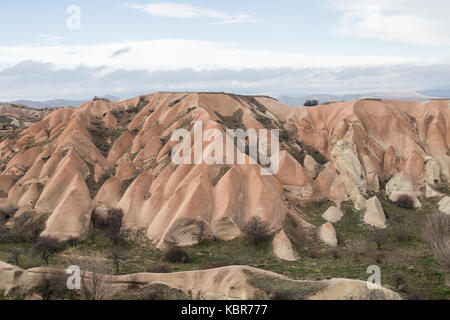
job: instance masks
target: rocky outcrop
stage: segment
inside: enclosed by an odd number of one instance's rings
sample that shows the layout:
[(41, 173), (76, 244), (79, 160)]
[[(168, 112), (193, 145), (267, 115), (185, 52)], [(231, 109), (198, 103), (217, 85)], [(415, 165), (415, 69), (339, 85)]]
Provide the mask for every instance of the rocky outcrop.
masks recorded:
[(0, 291), (3, 291), (5, 295), (8, 295), (9, 291), (14, 288), (18, 284), (18, 280), (22, 275), (25, 270), (22, 269), (18, 267), (8, 264), (4, 262), (0, 261)]
[(319, 238), (326, 244), (330, 246), (337, 246), (338, 243), (337, 238), (336, 231), (332, 224), (328, 222), (319, 227), (318, 232)]
[(427, 198), (431, 198), (442, 197), (443, 195), (435, 190), (429, 185), (427, 184), (425, 188), (425, 197)]
[(307, 155), (304, 160), (304, 165), (306, 172), (310, 178), (316, 178), (319, 173), (321, 169), (321, 168), (320, 164), (312, 157), (313, 156)]
[(366, 202), (366, 210), (364, 216), (364, 221), (365, 223), (375, 227), (383, 229), (386, 228), (386, 217), (384, 213), (383, 209), (379, 200), (377, 197), (373, 197)]
[(386, 185), (386, 192), (389, 196), (389, 199), (394, 202), (398, 200), (401, 196), (408, 196), (413, 200), (415, 208), (419, 208), (423, 206), (417, 196), (416, 192), (414, 190), (414, 186), (411, 177), (407, 173), (401, 172), (393, 177)]
[(331, 206), (333, 207), (328, 208), (326, 212), (324, 213), (322, 217), (326, 220), (330, 222), (335, 223), (339, 221), (343, 216), (343, 214), (339, 207)]
[[(182, 291), (198, 300), (248, 300), (264, 297), (269, 298), (269, 294), (260, 288), (254, 279), (262, 279), (267, 283), (285, 283), (298, 291), (303, 291), (308, 288), (310, 292), (303, 298), (309, 300), (401, 300), (400, 296), (396, 293), (383, 287), (368, 290), (366, 281), (342, 279), (335, 279), (318, 281), (304, 280), (293, 280), (287, 277), (271, 272), (246, 266), (230, 266), (221, 268), (195, 271), (190, 271), (171, 273), (144, 273), (115, 276), (108, 276), (108, 280), (114, 289), (112, 293), (118, 294), (134, 283), (136, 287), (154, 284), (163, 284)], [(38, 285), (40, 279), (58, 271), (47, 268), (37, 268), (26, 270), (22, 270), (13, 266), (0, 262), (0, 291), (6, 291), (7, 297), (10, 290), (19, 287), (27, 291)], [(90, 273), (86, 272), (86, 277), (91, 277)]]
[(447, 196), (442, 199), (441, 200), (438, 205), (439, 205), (439, 211), (450, 215), (450, 197)]
[(439, 165), (434, 159), (430, 158), (426, 161), (424, 173), (425, 173), (425, 179), (428, 184), (433, 185), (437, 184), (441, 182), (440, 175), (440, 169)]
[(365, 207), (365, 200), (363, 194), (366, 194), (367, 182), (365, 172), (359, 160), (355, 143), (352, 140), (344, 139), (337, 142), (331, 150), (330, 153), (334, 165), (339, 172), (339, 178), (342, 182), (345, 189), (350, 198), (355, 202), (355, 206), (357, 209), (361, 209)]
[(291, 243), (285, 232), (282, 229), (275, 237), (273, 241), (273, 249), (274, 253), (279, 259), (289, 261), (293, 261), (297, 260), (297, 255), (296, 255)]

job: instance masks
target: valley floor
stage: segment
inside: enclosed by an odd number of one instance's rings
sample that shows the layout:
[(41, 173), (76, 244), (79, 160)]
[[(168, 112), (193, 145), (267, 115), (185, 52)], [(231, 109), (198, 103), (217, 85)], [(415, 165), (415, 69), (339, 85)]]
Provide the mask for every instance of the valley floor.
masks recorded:
[[(450, 290), (446, 283), (446, 275), (443, 268), (436, 262), (422, 236), (427, 215), (431, 213), (435, 204), (435, 200), (425, 200), (423, 209), (415, 210), (407, 210), (399, 208), (387, 200), (382, 200), (383, 207), (390, 220), (400, 216), (408, 231), (400, 234), (390, 223), (387, 231), (389, 239), (378, 249), (376, 243), (370, 240), (370, 229), (362, 223), (361, 212), (354, 210), (351, 202), (342, 203), (344, 218), (335, 225), (339, 239), (339, 247), (333, 248), (323, 246), (316, 240), (308, 240), (297, 233), (292, 232), (289, 219), (285, 221), (284, 228), (299, 257), (297, 261), (290, 262), (279, 260), (272, 252), (272, 237), (256, 245), (243, 238), (228, 241), (210, 240), (186, 249), (190, 257), (190, 263), (179, 264), (167, 263), (164, 258), (164, 252), (157, 249), (147, 239), (142, 231), (119, 244), (119, 248), (124, 254), (119, 264), (119, 274), (130, 274), (147, 272), (173, 272), (209, 269), (234, 265), (250, 266), (288, 276), (293, 279), (314, 281), (335, 278), (359, 279), (365, 281), (371, 275), (367, 273), (368, 266), (375, 265), (381, 267), (381, 281), (383, 286), (399, 293), (406, 299), (450, 299)], [(109, 265), (113, 266), (110, 241), (104, 234), (99, 234), (94, 241), (87, 239), (61, 252), (50, 258), (50, 267), (65, 268), (73, 264), (73, 259), (80, 256), (92, 256), (101, 255)], [(0, 244), (0, 261), (8, 261), (14, 248), (20, 252), (18, 267), (28, 269), (43, 266), (42, 260), (32, 254), (32, 245), (27, 243)], [(279, 297), (285, 299), (299, 299), (298, 291), (286, 289), (290, 286), (277, 286), (263, 279), (255, 278), (253, 286), (266, 292), (271, 291), (272, 297)], [(298, 207), (298, 211), (304, 213), (311, 224), (321, 223), (321, 214), (333, 203), (325, 201)], [(362, 240), (366, 245), (356, 259), (353, 251), (345, 244), (352, 239)], [(163, 299), (186, 299), (186, 294), (160, 287), (157, 292), (163, 292)], [(128, 294), (125, 298), (136, 298), (136, 295)]]

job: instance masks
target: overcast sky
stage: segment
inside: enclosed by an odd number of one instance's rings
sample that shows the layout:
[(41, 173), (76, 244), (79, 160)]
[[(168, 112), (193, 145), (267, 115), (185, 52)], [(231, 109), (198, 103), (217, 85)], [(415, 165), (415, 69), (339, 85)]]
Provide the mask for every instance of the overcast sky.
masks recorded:
[(450, 87), (450, 0), (249, 0), (162, 2), (155, 1), (73, 0), (16, 0), (0, 2), (0, 101), (19, 99), (83, 99), (98, 95), (115, 95), (123, 98), (156, 91), (227, 91), (239, 93), (278, 95), (285, 94), (298, 96), (315, 93), (350, 93), (376, 91), (403, 91)]

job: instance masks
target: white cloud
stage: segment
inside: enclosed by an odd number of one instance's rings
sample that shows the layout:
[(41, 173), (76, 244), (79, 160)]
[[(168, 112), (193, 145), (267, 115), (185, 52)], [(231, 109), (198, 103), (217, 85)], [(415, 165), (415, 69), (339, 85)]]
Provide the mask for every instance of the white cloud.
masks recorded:
[[(27, 60), (39, 61), (52, 63), (58, 67), (75, 67), (81, 65), (94, 67), (99, 66), (105, 66), (111, 69), (125, 69), (129, 70), (142, 69), (153, 71), (170, 70), (176, 70), (187, 68), (198, 70), (229, 69), (234, 70), (249, 69), (294, 68), (305, 68), (309, 67), (328, 68), (359, 66), (379, 66), (401, 64), (425, 64), (431, 62), (425, 60), (410, 57), (392, 56), (336, 56), (304, 55), (300, 54), (265, 50), (253, 50), (238, 48), (235, 44), (219, 42), (175, 39), (162, 39), (160, 40), (108, 43), (92, 45), (42, 45), (0, 46), (0, 65), (12, 65)], [(442, 62), (438, 57), (431, 61), (437, 63)]]
[(431, 0), (427, 1), (415, 0), (330, 0), (335, 8), (341, 12), (340, 22), (338, 33), (341, 34), (388, 41), (423, 45), (450, 46), (450, 20), (448, 17), (450, 10), (450, 1), (446, 0)]
[(189, 4), (168, 2), (161, 2), (157, 3), (141, 4), (124, 3), (123, 6), (143, 11), (155, 17), (176, 18), (188, 19), (199, 18), (209, 18), (219, 24), (232, 24), (253, 22), (257, 21), (252, 16), (246, 13), (228, 14), (212, 9), (203, 7), (195, 6)]
[(45, 34), (46, 35), (40, 35), (37, 37), (46, 42), (50, 42), (63, 40), (63, 38), (58, 36), (53, 35), (49, 35)]
[(124, 98), (157, 91), (222, 91), (249, 94), (267, 94), (275, 96), (282, 94), (290, 94), (296, 96), (306, 93), (357, 93), (379, 91), (404, 91), (433, 88), (448, 88), (450, 84), (450, 65), (404, 66), (373, 67), (369, 68), (352, 67), (346, 68), (314, 68), (294, 69), (290, 68), (230, 70), (224, 69), (197, 71), (189, 69), (153, 72), (145, 70), (112, 70), (106, 67), (89, 67), (81, 66), (61, 69), (52, 64), (33, 61), (24, 61), (16, 65), (0, 70), (0, 101), (9, 101), (19, 99), (31, 99), (44, 100), (56, 98), (81, 99), (111, 94)]

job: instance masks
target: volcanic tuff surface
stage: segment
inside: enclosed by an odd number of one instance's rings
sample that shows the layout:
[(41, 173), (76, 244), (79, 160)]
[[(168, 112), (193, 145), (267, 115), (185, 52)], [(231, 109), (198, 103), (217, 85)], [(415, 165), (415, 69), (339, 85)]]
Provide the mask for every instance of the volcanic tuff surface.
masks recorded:
[[(270, 229), (277, 229), (290, 210), (289, 201), (309, 201), (327, 198), (338, 204), (346, 199), (352, 199), (358, 209), (369, 209), (374, 212), (366, 222), (382, 227), (382, 213), (374, 211), (376, 200), (368, 201), (371, 193), (383, 189), (392, 200), (404, 194), (411, 195), (418, 207), (427, 187), (450, 180), (449, 139), (449, 101), (410, 102), (385, 100), (363, 100), (331, 104), (310, 108), (298, 108), (286, 106), (269, 97), (254, 97), (217, 93), (158, 93), (118, 102), (92, 101), (74, 109), (57, 110), (19, 134), (0, 140), (0, 207), (12, 206), (49, 215), (44, 233), (63, 239), (86, 236), (92, 211), (120, 208), (124, 211), (124, 227), (129, 228), (143, 228), (159, 247), (166, 247), (167, 240), (174, 239), (181, 245), (195, 244), (193, 234), (197, 232), (201, 221), (205, 222), (211, 234), (226, 241), (239, 236), (244, 225), (252, 216), (258, 216), (269, 223)], [(280, 129), (280, 170), (276, 176), (261, 176), (260, 165), (173, 165), (169, 153), (177, 143), (169, 141), (172, 132), (179, 128), (192, 129), (194, 121), (202, 121), (204, 130), (215, 128), (223, 131), (228, 128)]]
[(14, 104), (4, 104), (0, 103), (0, 123), (12, 125), (16, 127), (23, 127), (28, 126), (33, 123), (41, 120), (55, 110), (60, 108), (53, 108), (35, 109), (24, 105)]

